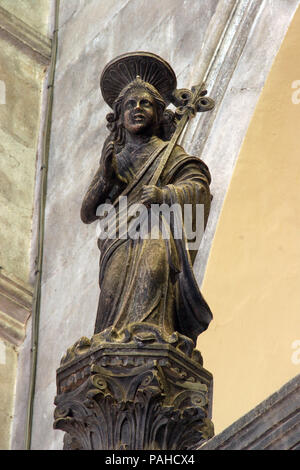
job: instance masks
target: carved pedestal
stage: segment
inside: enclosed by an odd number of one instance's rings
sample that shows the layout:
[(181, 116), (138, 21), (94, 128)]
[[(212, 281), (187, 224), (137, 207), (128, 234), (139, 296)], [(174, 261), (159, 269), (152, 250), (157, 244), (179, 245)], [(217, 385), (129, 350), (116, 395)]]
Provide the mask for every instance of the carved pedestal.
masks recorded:
[(205, 440), (213, 436), (213, 427), (211, 420), (212, 375), (202, 367), (200, 352), (191, 350), (189, 354), (169, 344), (158, 342), (147, 343), (138, 341), (126, 343), (101, 342), (97, 344), (83, 338), (69, 350), (57, 372), (57, 390), (54, 428), (65, 431), (64, 449), (127, 450), (166, 450), (195, 449)]

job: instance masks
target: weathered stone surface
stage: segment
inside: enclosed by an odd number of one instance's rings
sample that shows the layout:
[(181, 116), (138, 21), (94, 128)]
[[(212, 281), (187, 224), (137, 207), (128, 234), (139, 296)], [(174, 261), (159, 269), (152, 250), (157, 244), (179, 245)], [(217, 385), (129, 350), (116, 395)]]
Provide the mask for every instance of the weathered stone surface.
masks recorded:
[(17, 2), (9, 0), (0, 0), (0, 6), (7, 11), (17, 17), (32, 28), (39, 32), (45, 36), (47, 36), (49, 32), (49, 24), (48, 22), (50, 10), (50, 4), (49, 0), (39, 0), (38, 2), (35, 0), (18, 0)]
[[(11, 428), (12, 437), (11, 438), (11, 449), (24, 449), (26, 420), (25, 403), (25, 399), (28, 395), (29, 387), (30, 367), (30, 362), (27, 357), (30, 357), (31, 341), (31, 336), (28, 332), (22, 344), (18, 348), (18, 354), (17, 373), (15, 391), (15, 401), (13, 413), (13, 420)], [(31, 332), (32, 317), (30, 317), (27, 323), (27, 331)], [(25, 381), (23, 377), (28, 377)], [(20, 380), (20, 374), (23, 380)]]
[(4, 275), (3, 272), (0, 272), (0, 337), (15, 345), (20, 345), (24, 339), (25, 335), (25, 326), (31, 312), (32, 300), (32, 292), (27, 289), (26, 283), (15, 282)]
[(39, 127), (41, 96), (41, 88), (44, 72), (41, 66), (11, 45), (0, 39), (1, 61), (0, 79), (5, 83), (5, 103), (0, 105), (0, 135), (1, 139), (0, 152), (0, 173), (1, 235), (1, 266), (7, 276), (25, 283), (29, 282), (31, 230), (34, 194), (36, 156)]
[(28, 384), (29, 371), (26, 366), (30, 363), (30, 344), (26, 349), (26, 360), (18, 364), (18, 351), (16, 347), (24, 341), (26, 323), (31, 312), (32, 296), (33, 289), (30, 282), (31, 264), (32, 221), (34, 201), (36, 166), (36, 157), (38, 150), (38, 138), (40, 130), (41, 101), (42, 89), (46, 71), (44, 64), (48, 64), (51, 51), (51, 40), (47, 38), (49, 6), (48, 0), (38, 2), (24, 1), (14, 2), (4, 0), (0, 2), (0, 186), (0, 223), (1, 227), (0, 242), (0, 411), (1, 430), (0, 435), (0, 449), (11, 449), (12, 418), (16, 416), (15, 403), (17, 364), (21, 373), (19, 404), (23, 421), (25, 420), (27, 395), (24, 391)]
[(229, 427), (202, 446), (198, 450), (300, 450), (300, 375), (298, 375), (279, 390)]
[(64, 450), (102, 450), (115, 449), (130, 450), (193, 449), (202, 441), (213, 435), (213, 426), (210, 420), (211, 408), (212, 376), (199, 363), (190, 350), (190, 356), (173, 346), (156, 342), (147, 344), (137, 340), (129, 343), (98, 343), (96, 334), (91, 341), (84, 337), (68, 350), (57, 373), (57, 390), (54, 428), (65, 431)]
[(11, 432), (14, 404), (14, 395), (15, 379), (17, 367), (17, 361), (18, 355), (15, 346), (6, 341), (0, 340), (0, 398), (1, 396), (0, 405), (0, 420), (1, 424), (0, 431), (0, 450), (10, 450)]
[(51, 56), (51, 41), (37, 30), (33, 28), (9, 11), (0, 5), (0, 34), (3, 39), (17, 47), (17, 49), (30, 56), (42, 64), (49, 64)]

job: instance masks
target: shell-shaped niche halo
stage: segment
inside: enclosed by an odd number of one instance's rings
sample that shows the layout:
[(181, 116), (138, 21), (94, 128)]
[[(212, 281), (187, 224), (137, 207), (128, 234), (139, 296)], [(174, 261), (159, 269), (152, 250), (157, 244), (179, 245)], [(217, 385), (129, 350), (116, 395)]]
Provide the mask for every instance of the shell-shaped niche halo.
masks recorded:
[(100, 86), (103, 98), (108, 105), (112, 107), (114, 102), (117, 98), (122, 90), (139, 76), (141, 80), (150, 84), (156, 88), (165, 101), (167, 106), (170, 103), (172, 94), (176, 88), (177, 84), (176, 76), (173, 70), (165, 60), (155, 54), (147, 52), (132, 52), (118, 56), (106, 65), (100, 77)]

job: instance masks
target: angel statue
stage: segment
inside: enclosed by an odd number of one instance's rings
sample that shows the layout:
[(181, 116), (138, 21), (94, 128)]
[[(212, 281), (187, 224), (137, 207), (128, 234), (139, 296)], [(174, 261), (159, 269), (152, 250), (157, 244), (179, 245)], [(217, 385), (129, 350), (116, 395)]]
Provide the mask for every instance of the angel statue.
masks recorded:
[[(104, 143), (99, 166), (84, 198), (81, 209), (81, 220), (87, 224), (101, 219), (101, 206), (110, 204), (112, 208), (111, 215), (115, 215), (114, 236), (98, 236), (98, 246), (101, 252), (99, 280), (100, 295), (94, 334), (104, 341), (128, 341), (131, 337), (150, 342), (155, 340), (175, 344), (184, 341), (195, 346), (197, 336), (207, 328), (212, 318), (211, 311), (200, 291), (193, 273), (193, 264), (197, 251), (188, 247), (186, 235), (174, 237), (174, 219), (170, 220), (161, 212), (158, 218), (158, 233), (162, 235), (163, 227), (168, 228), (170, 236), (153, 236), (153, 227), (150, 223), (151, 207), (190, 206), (194, 215), (197, 204), (203, 206), (204, 227), (210, 212), (211, 196), (209, 187), (211, 179), (208, 167), (200, 158), (188, 155), (177, 141), (187, 121), (198, 111), (206, 111), (213, 108), (213, 101), (207, 97), (203, 98), (206, 93), (202, 86), (193, 87), (191, 91), (186, 89), (177, 90), (176, 76), (169, 64), (156, 55), (144, 52), (134, 52), (117, 57), (105, 67), (100, 80), (101, 91), (104, 99), (113, 110), (107, 116), (109, 134)], [(143, 237), (129, 236), (128, 231), (134, 220), (132, 209), (138, 204), (144, 207)], [(176, 106), (175, 112), (165, 108), (171, 103)]]

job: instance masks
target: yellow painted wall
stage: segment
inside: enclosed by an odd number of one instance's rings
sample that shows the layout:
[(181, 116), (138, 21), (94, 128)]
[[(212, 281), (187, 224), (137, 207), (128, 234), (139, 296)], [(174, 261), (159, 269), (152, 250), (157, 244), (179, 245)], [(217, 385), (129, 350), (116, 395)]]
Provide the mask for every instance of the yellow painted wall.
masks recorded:
[[(296, 13), (274, 63), (260, 98), (240, 153), (223, 208), (213, 243), (202, 290), (214, 314), (214, 320), (208, 330), (200, 336), (198, 346), (204, 356), (204, 366), (214, 374), (214, 419), (216, 434), (250, 410), (300, 372), (300, 362), (291, 359), (297, 355), (292, 346), (295, 341), (300, 339), (300, 104), (292, 103), (292, 83), (300, 79), (300, 8)], [(244, 109), (237, 109), (235, 113), (242, 113)]]

